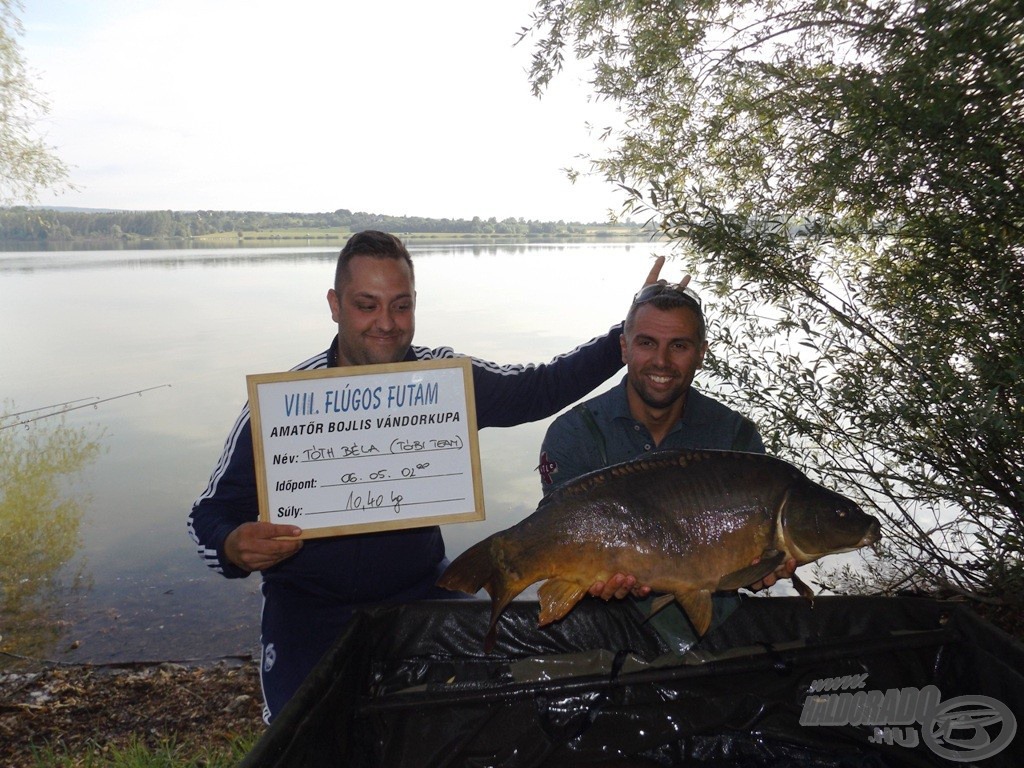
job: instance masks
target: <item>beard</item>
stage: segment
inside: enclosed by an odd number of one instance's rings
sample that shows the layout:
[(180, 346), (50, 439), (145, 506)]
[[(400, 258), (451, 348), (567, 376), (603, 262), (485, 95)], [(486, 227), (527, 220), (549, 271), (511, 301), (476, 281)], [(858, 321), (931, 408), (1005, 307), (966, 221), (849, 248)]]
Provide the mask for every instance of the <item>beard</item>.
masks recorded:
[(647, 379), (647, 375), (664, 375), (656, 371), (643, 371), (637, 375), (629, 377), (629, 381), (634, 391), (645, 405), (654, 409), (667, 409), (684, 398), (689, 388), (689, 383), (678, 377), (673, 378), (672, 384), (669, 388), (655, 390)]

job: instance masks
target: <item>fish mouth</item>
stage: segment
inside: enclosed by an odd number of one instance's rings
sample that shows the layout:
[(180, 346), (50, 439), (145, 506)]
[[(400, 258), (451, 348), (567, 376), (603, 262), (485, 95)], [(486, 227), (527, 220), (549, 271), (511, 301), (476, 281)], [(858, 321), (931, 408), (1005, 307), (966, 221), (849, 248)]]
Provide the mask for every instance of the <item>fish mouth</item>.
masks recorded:
[(860, 541), (856, 546), (858, 548), (869, 546), (878, 542), (882, 537), (880, 525), (877, 520), (873, 520), (868, 530)]
[(857, 543), (843, 547), (829, 547), (824, 551), (816, 553), (803, 552), (788, 538), (786, 542), (790, 554), (796, 557), (799, 563), (806, 562), (811, 562), (825, 556), (845, 553), (855, 551), (876, 544), (882, 537), (879, 523), (875, 520)]

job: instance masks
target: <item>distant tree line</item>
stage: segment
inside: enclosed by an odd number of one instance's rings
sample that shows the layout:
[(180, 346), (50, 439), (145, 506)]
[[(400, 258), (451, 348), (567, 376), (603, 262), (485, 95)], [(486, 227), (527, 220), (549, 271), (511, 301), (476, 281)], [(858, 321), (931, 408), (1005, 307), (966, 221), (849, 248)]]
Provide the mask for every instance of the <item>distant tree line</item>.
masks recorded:
[[(81, 211), (16, 207), (0, 209), (0, 240), (23, 242), (58, 242), (82, 240), (185, 239), (220, 233), (234, 232), (243, 233), (307, 229), (311, 231), (334, 229), (353, 231), (380, 229), (391, 232), (498, 235), (566, 235), (592, 233), (596, 224), (533, 221), (520, 218), (458, 219), (382, 215), (341, 209), (328, 213), (281, 213), (226, 211)], [(622, 224), (616, 227), (635, 228), (640, 231), (640, 225)]]

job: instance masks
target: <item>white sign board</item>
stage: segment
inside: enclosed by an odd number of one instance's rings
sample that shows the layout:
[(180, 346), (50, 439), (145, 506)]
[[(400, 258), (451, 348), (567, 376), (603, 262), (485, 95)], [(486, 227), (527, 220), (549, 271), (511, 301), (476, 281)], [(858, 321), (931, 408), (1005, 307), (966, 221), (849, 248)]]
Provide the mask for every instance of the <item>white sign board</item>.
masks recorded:
[(481, 520), (484, 516), (471, 362), (468, 357), (445, 360), (346, 367), (247, 376), (261, 521), (297, 524), (308, 538)]

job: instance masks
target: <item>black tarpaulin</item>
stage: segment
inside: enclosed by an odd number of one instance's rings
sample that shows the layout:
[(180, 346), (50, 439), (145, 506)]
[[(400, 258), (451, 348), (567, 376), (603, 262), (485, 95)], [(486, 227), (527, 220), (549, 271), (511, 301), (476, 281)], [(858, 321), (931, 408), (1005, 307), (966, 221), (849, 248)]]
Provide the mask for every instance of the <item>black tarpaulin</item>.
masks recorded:
[(495, 650), (485, 655), (482, 645), (490, 614), (490, 601), (462, 600), (426, 602), (360, 613), (242, 763), (247, 768), (343, 766), (386, 768), (734, 765), (779, 766), (926, 766), (976, 762), (983, 767), (1024, 765), (1024, 736), (1014, 737), (1015, 713), (1024, 713), (1024, 648), (959, 604), (915, 598), (819, 597), (812, 604), (803, 598), (745, 597), (731, 615), (682, 656), (670, 652), (663, 640), (624, 603), (584, 600), (562, 621), (540, 630), (536, 601), (513, 602), (502, 616)]

